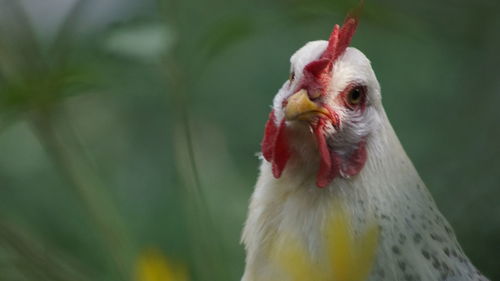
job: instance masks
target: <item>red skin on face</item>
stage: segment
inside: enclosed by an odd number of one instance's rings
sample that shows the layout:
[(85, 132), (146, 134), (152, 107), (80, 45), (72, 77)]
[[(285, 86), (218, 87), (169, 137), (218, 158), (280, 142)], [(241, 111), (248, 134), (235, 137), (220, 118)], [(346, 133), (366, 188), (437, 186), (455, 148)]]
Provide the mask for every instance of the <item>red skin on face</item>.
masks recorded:
[(342, 172), (344, 176), (349, 176), (349, 177), (357, 175), (362, 169), (363, 168), (367, 158), (366, 143), (365, 141), (360, 141), (362, 142), (358, 143), (358, 147), (346, 160), (343, 166), (342, 167)]

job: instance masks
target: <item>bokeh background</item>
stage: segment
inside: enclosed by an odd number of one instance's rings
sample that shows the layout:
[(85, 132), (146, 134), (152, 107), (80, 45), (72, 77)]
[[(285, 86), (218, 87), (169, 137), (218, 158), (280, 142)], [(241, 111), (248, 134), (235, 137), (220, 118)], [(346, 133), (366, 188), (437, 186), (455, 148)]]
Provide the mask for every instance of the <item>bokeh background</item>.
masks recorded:
[[(0, 280), (195, 280), (219, 281), (239, 280), (244, 266), (244, 254), (239, 238), (249, 199), (257, 173), (259, 145), (272, 97), (288, 75), (290, 55), (307, 41), (327, 38), (334, 23), (341, 23), (347, 11), (356, 5), (356, 1), (310, 0), (239, 1), (217, 0), (0, 0)], [(493, 280), (500, 280), (500, 75), (500, 2), (496, 0), (452, 0), (435, 1), (367, 0), (360, 27), (352, 43), (369, 57), (382, 86), (385, 109), (402, 142), (445, 216), (450, 220), (466, 252), (478, 267)]]

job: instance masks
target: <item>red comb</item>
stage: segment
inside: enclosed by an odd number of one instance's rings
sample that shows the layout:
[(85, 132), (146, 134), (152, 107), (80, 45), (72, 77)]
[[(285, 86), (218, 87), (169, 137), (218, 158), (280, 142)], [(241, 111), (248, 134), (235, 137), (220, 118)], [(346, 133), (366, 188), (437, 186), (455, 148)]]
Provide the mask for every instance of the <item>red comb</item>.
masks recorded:
[(359, 21), (359, 16), (364, 5), (364, 0), (361, 0), (357, 7), (348, 14), (342, 26), (335, 25), (328, 41), (328, 46), (319, 59), (312, 62), (307, 65), (304, 70), (306, 73), (310, 73), (317, 79), (323, 72), (331, 70), (331, 67), (338, 57), (344, 53), (347, 47), (348, 47), (355, 32)]
[(339, 27), (339, 25), (335, 25), (328, 42), (328, 45), (325, 51), (322, 55), (321, 58), (329, 59), (332, 63), (344, 52), (349, 45), (352, 38), (356, 30), (359, 20), (359, 16), (364, 5), (364, 1), (361, 0), (357, 7), (349, 13), (343, 23), (342, 27)]

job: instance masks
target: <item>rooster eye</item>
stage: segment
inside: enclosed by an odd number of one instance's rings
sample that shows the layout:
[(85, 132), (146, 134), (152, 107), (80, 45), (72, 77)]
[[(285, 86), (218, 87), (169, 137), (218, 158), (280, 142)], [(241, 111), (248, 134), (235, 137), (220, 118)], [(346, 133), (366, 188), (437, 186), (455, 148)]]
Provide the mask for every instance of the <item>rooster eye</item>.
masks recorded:
[(354, 106), (360, 104), (363, 99), (365, 92), (365, 88), (361, 86), (356, 86), (349, 91), (347, 96), (346, 98), (349, 105)]
[(289, 76), (289, 81), (292, 82), (294, 81), (295, 77), (295, 73), (293, 72), (291, 72)]

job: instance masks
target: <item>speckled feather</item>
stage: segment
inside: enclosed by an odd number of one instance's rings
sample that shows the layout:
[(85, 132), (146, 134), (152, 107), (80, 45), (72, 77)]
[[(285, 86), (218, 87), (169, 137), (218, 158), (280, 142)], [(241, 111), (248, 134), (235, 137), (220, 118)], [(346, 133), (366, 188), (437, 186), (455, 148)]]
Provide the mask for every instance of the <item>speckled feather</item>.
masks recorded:
[[(366, 140), (367, 161), (359, 174), (351, 177), (337, 177), (325, 188), (319, 189), (315, 183), (319, 160), (319, 155), (313, 135), (305, 123), (287, 121), (289, 145), (294, 152), (280, 178), (273, 177), (271, 164), (263, 159), (258, 180), (251, 201), (242, 239), (247, 253), (245, 273), (241, 281), (258, 281), (267, 280), (276, 273), (269, 255), (274, 243), (284, 236), (292, 234), (303, 244), (315, 263), (322, 264), (325, 254), (324, 227), (331, 216), (332, 204), (342, 202), (352, 219), (353, 236), (365, 228), (368, 221), (374, 219), (379, 226), (380, 234), (373, 267), (368, 280), (377, 281), (445, 280), (450, 281), (487, 280), (474, 267), (462, 250), (450, 225), (440, 212), (422, 180), (402, 147), (386, 115), (381, 102), (380, 87), (368, 59), (356, 48), (348, 48), (338, 59), (333, 66), (328, 102), (344, 121), (338, 133), (331, 127), (325, 128), (325, 134), (337, 134), (329, 140), (329, 147), (345, 154), (354, 149), (352, 145), (362, 139)], [(335, 102), (336, 96), (352, 81), (365, 84), (368, 88), (366, 111), (361, 115), (345, 110)], [(296, 76), (295, 82), (300, 80), (304, 66), (321, 56), (327, 46), (327, 41), (315, 41), (307, 44), (291, 57), (291, 67)], [(294, 81), (287, 81), (274, 98), (273, 107), (276, 124), (280, 124), (284, 117), (282, 103), (290, 94)]]

